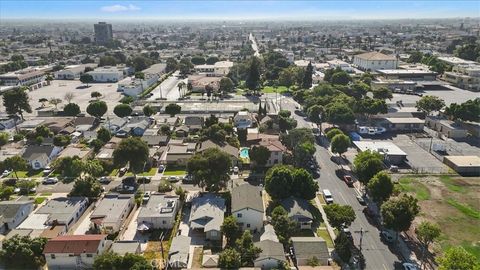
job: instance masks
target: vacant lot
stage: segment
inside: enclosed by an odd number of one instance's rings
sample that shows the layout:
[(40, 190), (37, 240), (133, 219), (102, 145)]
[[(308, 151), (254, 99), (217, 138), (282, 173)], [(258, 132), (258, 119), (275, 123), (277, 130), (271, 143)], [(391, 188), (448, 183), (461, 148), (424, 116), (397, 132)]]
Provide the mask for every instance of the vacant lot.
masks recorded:
[(428, 220), (438, 224), (441, 228), (442, 234), (438, 243), (434, 248), (436, 251), (445, 250), (447, 247), (460, 245), (476, 256), (480, 259), (480, 178), (468, 178), (452, 176), (407, 176), (399, 179), (399, 187), (402, 192), (410, 194), (417, 198), (421, 207), (421, 213), (413, 223), (417, 224), (424, 220)]

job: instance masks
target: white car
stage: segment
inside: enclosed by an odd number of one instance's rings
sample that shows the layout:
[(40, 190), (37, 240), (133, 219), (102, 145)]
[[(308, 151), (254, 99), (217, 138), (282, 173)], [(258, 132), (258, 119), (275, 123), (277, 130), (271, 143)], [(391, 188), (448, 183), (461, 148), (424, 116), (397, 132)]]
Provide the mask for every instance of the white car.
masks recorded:
[(14, 190), (15, 195), (16, 194), (20, 192), (21, 189), (19, 187), (15, 187)]
[(45, 179), (41, 182), (44, 184), (54, 184), (58, 183), (58, 179), (55, 177), (46, 177), (48, 178), (43, 178)]
[(150, 191), (146, 191), (144, 194), (142, 199), (143, 203), (144, 203), (148, 202), (151, 196), (151, 192)]
[(233, 168), (233, 172), (234, 174), (238, 174), (239, 170), (240, 169), (236, 166), (234, 167)]
[(8, 170), (4, 170), (3, 174), (2, 172), (2, 177), (5, 177), (9, 175), (12, 171)]
[(176, 176), (170, 176), (168, 179), (169, 182), (178, 182), (179, 180), (180, 179)]

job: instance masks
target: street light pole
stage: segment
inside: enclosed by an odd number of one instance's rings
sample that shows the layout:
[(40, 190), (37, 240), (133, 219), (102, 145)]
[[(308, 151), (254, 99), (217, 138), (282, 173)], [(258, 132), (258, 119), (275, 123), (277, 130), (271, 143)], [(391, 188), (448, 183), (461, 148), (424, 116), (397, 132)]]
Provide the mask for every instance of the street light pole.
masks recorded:
[(364, 228), (362, 228), (358, 231), (355, 231), (355, 233), (359, 233), (360, 235), (359, 248), (361, 252), (362, 250), (363, 237), (365, 233), (370, 232), (362, 229)]

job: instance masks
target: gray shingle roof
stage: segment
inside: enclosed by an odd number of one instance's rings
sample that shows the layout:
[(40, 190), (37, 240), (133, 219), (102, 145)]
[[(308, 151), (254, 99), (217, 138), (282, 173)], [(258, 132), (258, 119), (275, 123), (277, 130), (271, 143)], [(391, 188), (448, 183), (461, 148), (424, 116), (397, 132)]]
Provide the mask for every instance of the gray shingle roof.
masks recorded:
[(198, 197), (192, 200), (192, 204), (190, 218), (190, 227), (194, 229), (201, 229), (203, 228), (205, 232), (213, 230), (219, 231), (224, 219), (225, 205), (225, 200), (212, 194), (205, 194), (201, 197)]
[(253, 209), (263, 213), (264, 209), (263, 202), (261, 194), (261, 189), (255, 186), (248, 184), (244, 184), (233, 188), (231, 192), (232, 208), (231, 212), (235, 212), (246, 208)]
[(191, 241), (191, 238), (187, 236), (181, 235), (177, 235), (179, 236), (174, 237), (171, 244), (169, 251), (169, 263), (170, 263), (177, 266), (186, 266), (188, 263), (189, 249)]
[(318, 258), (328, 258), (329, 254), (326, 242), (323, 238), (319, 237), (292, 237), (291, 239), (297, 259), (306, 259), (311, 258), (314, 256)]
[(2, 223), (6, 220), (14, 218), (20, 208), (27, 204), (32, 204), (32, 202), (30, 201), (2, 201), (1, 203), (0, 201), (0, 225), (4, 225)]
[(292, 197), (285, 199), (281, 202), (281, 204), (285, 209), (288, 213), (288, 217), (297, 219), (300, 218), (306, 218), (312, 220), (313, 220), (313, 217), (310, 211), (310, 204), (306, 200), (298, 198)]
[(272, 258), (281, 261), (286, 261), (283, 246), (281, 243), (269, 240), (265, 240), (258, 242), (254, 243), (255, 246), (261, 248), (262, 252), (258, 255), (260, 256), (254, 261), (260, 261), (260, 260)]

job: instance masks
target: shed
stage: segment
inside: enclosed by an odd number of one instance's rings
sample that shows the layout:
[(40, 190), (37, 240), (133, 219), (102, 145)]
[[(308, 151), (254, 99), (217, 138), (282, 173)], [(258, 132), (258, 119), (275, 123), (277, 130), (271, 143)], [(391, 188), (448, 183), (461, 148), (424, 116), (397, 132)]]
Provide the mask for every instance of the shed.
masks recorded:
[(459, 174), (465, 176), (480, 176), (480, 157), (478, 156), (445, 156), (443, 162), (454, 170)]

